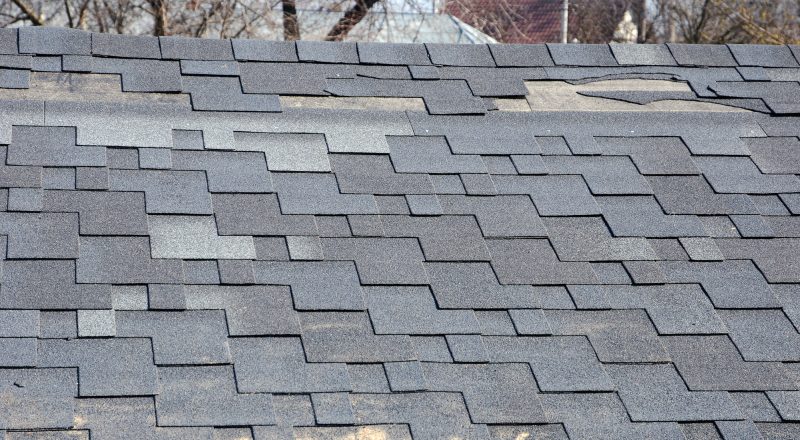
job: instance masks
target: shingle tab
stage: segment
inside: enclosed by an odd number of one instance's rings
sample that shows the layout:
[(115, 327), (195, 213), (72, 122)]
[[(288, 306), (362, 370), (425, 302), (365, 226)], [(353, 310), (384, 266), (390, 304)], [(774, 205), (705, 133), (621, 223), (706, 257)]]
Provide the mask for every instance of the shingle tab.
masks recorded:
[(419, 66), (430, 64), (430, 60), (425, 46), (421, 44), (407, 44), (365, 43), (359, 42), (357, 45), (360, 62), (368, 64), (416, 65)]
[(610, 44), (611, 50), (619, 65), (677, 65), (670, 51), (666, 45), (662, 44)]
[(737, 65), (729, 49), (730, 46), (706, 44), (684, 44), (668, 43), (667, 45), (675, 59), (680, 65), (699, 66), (711, 66), (728, 67)]
[(498, 67), (529, 67), (552, 66), (553, 62), (547, 47), (543, 44), (507, 44), (497, 45), (491, 44), (489, 48)]
[(728, 46), (736, 60), (740, 66), (782, 67), (798, 67), (798, 62), (794, 58), (788, 46), (782, 45), (746, 45), (730, 44)]
[(433, 64), (451, 66), (495, 67), (495, 63), (489, 50), (489, 46), (481, 44), (469, 45), (452, 45), (432, 43), (427, 43), (425, 46)]
[(207, 60), (233, 60), (233, 50), (230, 40), (196, 39), (183, 37), (165, 36), (161, 36), (159, 40), (161, 51), (161, 58), (166, 59)]
[(131, 58), (157, 59), (161, 58), (161, 51), (158, 37), (125, 35), (112, 35), (101, 33), (92, 33), (91, 52), (94, 55), (114, 57)]
[(20, 53), (27, 53), (49, 55), (66, 55), (70, 54), (87, 55), (91, 53), (91, 33), (75, 29), (52, 27), (23, 27), (18, 30), (19, 40), (19, 47)]
[(579, 66), (616, 66), (618, 64), (607, 44), (586, 44), (582, 45), (566, 44), (547, 44), (547, 47), (556, 65)]
[(294, 42), (267, 41), (257, 40), (234, 39), (232, 42), (233, 51), (236, 59), (246, 61), (264, 61), (287, 62), (297, 61), (297, 51)]

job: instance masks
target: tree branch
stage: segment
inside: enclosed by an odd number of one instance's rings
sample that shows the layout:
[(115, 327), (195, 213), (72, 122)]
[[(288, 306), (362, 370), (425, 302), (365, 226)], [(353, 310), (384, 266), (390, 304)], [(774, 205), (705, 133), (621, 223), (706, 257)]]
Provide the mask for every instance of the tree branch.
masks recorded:
[(329, 32), (325, 38), (326, 41), (342, 41), (353, 28), (365, 17), (369, 10), (375, 4), (380, 0), (356, 0), (355, 4), (349, 9), (345, 13)]
[(32, 6), (28, 4), (25, 0), (12, 0), (13, 3), (26, 15), (27, 19), (31, 21), (34, 25), (41, 26), (45, 25), (45, 21), (43, 17), (36, 13)]

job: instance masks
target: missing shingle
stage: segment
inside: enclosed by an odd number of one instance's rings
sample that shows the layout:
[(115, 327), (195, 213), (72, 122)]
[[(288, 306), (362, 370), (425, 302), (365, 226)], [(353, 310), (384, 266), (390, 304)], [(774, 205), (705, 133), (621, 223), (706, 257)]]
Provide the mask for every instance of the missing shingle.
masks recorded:
[[(531, 111), (592, 111), (615, 112), (671, 112), (675, 111), (688, 112), (743, 112), (748, 110), (719, 104), (694, 100), (696, 96), (686, 82), (659, 80), (625, 79), (599, 81), (582, 84), (573, 84), (563, 81), (529, 81), (525, 83), (528, 91), (527, 101)], [(642, 104), (628, 101), (633, 98), (647, 102)]]
[(425, 102), (420, 98), (354, 97), (320, 97), (298, 96), (281, 96), (280, 100), (282, 108), (306, 108), (366, 110), (380, 110), (403, 111), (407, 110), (418, 111), (426, 111)]
[(498, 98), (493, 101), (498, 111), (525, 112), (532, 111), (526, 98)]
[(47, 72), (32, 72), (30, 82), (30, 89), (0, 89), (0, 99), (40, 100), (55, 101), (138, 102), (163, 102), (183, 104), (189, 107), (189, 96), (185, 94), (159, 93), (141, 93), (126, 91), (122, 91), (120, 75), (114, 74), (55, 73)]

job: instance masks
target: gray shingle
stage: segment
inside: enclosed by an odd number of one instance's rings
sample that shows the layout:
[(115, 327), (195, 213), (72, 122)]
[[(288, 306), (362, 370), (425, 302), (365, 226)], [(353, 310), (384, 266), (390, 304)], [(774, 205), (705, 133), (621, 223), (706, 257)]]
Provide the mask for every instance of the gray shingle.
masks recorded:
[(501, 336), (516, 335), (515, 325), (509, 315), (510, 311), (498, 310), (480, 310), (475, 312), (475, 315), (479, 322), (482, 335)]
[(330, 161), (338, 183), (340, 192), (344, 193), (367, 194), (385, 194), (389, 195), (396, 194), (429, 194), (434, 192), (432, 184), (428, 176), (423, 174), (410, 174), (410, 172), (421, 173), (422, 171), (409, 171), (402, 168), (395, 168), (398, 161), (396, 159), (394, 168), (389, 156), (383, 155), (337, 155), (330, 155)]
[(342, 63), (359, 64), (359, 57), (356, 43), (335, 43), (323, 41), (297, 41), (296, 44), (298, 57), (300, 61), (307, 61), (325, 63)]
[(489, 50), (489, 46), (484, 44), (472, 44), (455, 45), (428, 43), (425, 46), (432, 62), (437, 65), (456, 66), (494, 67), (495, 63)]
[(442, 207), (437, 196), (435, 195), (407, 195), (406, 198), (410, 211), (411, 215), (430, 216), (440, 215), (444, 214)]
[(489, 48), (498, 67), (529, 67), (552, 66), (553, 62), (547, 47), (543, 44), (507, 44), (497, 45), (491, 44)]
[(611, 365), (606, 368), (618, 387), (620, 397), (633, 421), (691, 421), (714, 420), (734, 420), (741, 419), (741, 413), (727, 393), (711, 391), (688, 391), (680, 377), (671, 365)]
[(0, 386), (9, 399), (17, 403), (8, 407), (0, 416), (0, 429), (23, 429), (33, 426), (46, 429), (69, 428), (73, 425), (73, 397), (77, 395), (77, 373), (75, 369), (1, 369), (0, 374)]
[(156, 396), (157, 422), (159, 426), (171, 426), (212, 425), (217, 426), (268, 425), (274, 423), (275, 417), (272, 408), (272, 396), (267, 394), (237, 394), (232, 366), (195, 366), (193, 367), (177, 367), (159, 368), (159, 380), (161, 384), (161, 393)]
[(614, 389), (614, 385), (600, 363), (587, 339), (581, 336), (559, 336), (546, 338), (530, 337), (483, 337), (491, 362), (525, 362), (529, 363), (541, 391), (549, 392), (570, 391), (610, 391)]
[(424, 257), (416, 239), (407, 238), (321, 238), (322, 247), (326, 259), (338, 261), (354, 261), (358, 272), (360, 282), (364, 284), (426, 284), (428, 280), (422, 264)]
[(282, 212), (286, 214), (375, 214), (378, 210), (372, 195), (353, 195), (340, 193), (333, 175), (318, 173), (273, 173), (272, 179), (281, 204)]
[(556, 253), (561, 261), (598, 261), (621, 260), (655, 260), (657, 256), (644, 238), (623, 238), (613, 237), (606, 226), (599, 217), (553, 217), (543, 219)]
[(603, 298), (603, 308), (608, 307), (615, 309), (644, 308), (660, 334), (709, 334), (725, 332), (725, 327), (705, 293), (698, 284), (690, 285), (619, 286), (569, 286), (570, 293), (585, 295), (589, 292), (599, 295)]
[(794, 58), (791, 51), (787, 45), (759, 45), (755, 44), (749, 45), (729, 44), (728, 47), (732, 53), (739, 65), (744, 66), (779, 67), (798, 67), (798, 62)]
[(104, 33), (93, 33), (91, 41), (91, 52), (93, 55), (114, 57), (156, 59), (161, 58), (161, 51), (158, 38), (147, 36), (121, 35), (112, 35)]
[(325, 137), (319, 134), (289, 133), (255, 133), (239, 132), (234, 134), (236, 144), (235, 148), (240, 151), (261, 151), (265, 153), (268, 168), (272, 171), (316, 171), (323, 172), (331, 170)]
[(781, 310), (722, 310), (718, 312), (729, 330), (730, 336), (743, 358), (747, 361), (778, 361), (797, 362), (800, 357), (800, 336)]
[(78, 310), (78, 337), (103, 337), (116, 336), (115, 312), (112, 310)]
[(546, 394), (541, 396), (542, 404), (546, 417), (552, 420), (563, 420), (564, 426), (568, 436), (580, 438), (645, 438), (680, 439), (686, 437), (677, 423), (663, 422), (637, 423), (631, 421), (625, 407), (615, 393), (582, 393), (580, 394)]
[(424, 254), (427, 261), (487, 261), (491, 258), (477, 223), (473, 217), (461, 216), (421, 217), (394, 216), (384, 216), (383, 223), (387, 236), (402, 237), (418, 237)]
[(773, 293), (763, 276), (751, 262), (745, 261), (726, 260), (722, 262), (697, 262), (665, 261), (660, 264), (669, 283), (700, 283), (716, 308), (735, 308), (750, 307), (755, 308), (774, 307), (778, 304)]
[(286, 239), (290, 260), (323, 260), (324, 258), (322, 249), (319, 237), (315, 236), (287, 236)]
[(607, 44), (584, 44), (580, 45), (568, 44), (547, 44), (547, 47), (556, 65), (579, 66), (614, 66), (618, 65)]
[(253, 61), (293, 62), (298, 60), (296, 47), (294, 42), (271, 41), (257, 40), (234, 39), (231, 43), (236, 60)]
[(84, 340), (80, 339), (74, 340), (48, 339), (39, 341), (39, 367), (78, 367), (79, 392), (80, 396), (111, 396), (154, 395), (159, 393), (156, 367), (152, 364), (153, 354), (150, 341), (143, 338), (115, 338), (111, 339)]
[(365, 290), (370, 318), (376, 334), (412, 334), (416, 335), (441, 334), (480, 333), (479, 326), (474, 314), (471, 310), (439, 310), (429, 289), (425, 287), (367, 287)]
[(13, 55), (18, 53), (18, 46), (17, 29), (13, 28), (8, 28), (0, 32), (0, 54), (11, 54)]
[[(3, 262), (3, 280), (0, 292), (0, 304), (3, 308), (18, 309), (64, 309), (85, 308), (110, 308), (111, 304), (110, 288), (106, 285), (90, 284), (76, 284), (75, 273), (75, 263), (68, 260), (13, 260)], [(80, 282), (92, 282), (86, 280)]]
[(444, 137), (388, 137), (390, 153), (395, 170), (400, 173), (486, 173), (487, 169), (478, 155), (453, 155)]
[(11, 165), (78, 166), (106, 166), (106, 153), (104, 147), (81, 146), (76, 145), (76, 138), (75, 129), (70, 127), (46, 127), (14, 126), (12, 133), (12, 141), (8, 148), (7, 162)]
[(183, 310), (187, 308), (185, 294), (183, 285), (175, 284), (150, 284), (147, 288), (147, 294), (148, 308), (151, 310)]
[(697, 157), (694, 161), (702, 171), (715, 191), (722, 193), (775, 193), (800, 191), (800, 179), (792, 175), (765, 175), (761, 173), (753, 162), (749, 158), (741, 157), (711, 157), (701, 158)]
[(40, 312), (37, 310), (2, 310), (0, 313), (0, 337), (6, 338), (13, 337), (17, 338), (34, 337), (39, 337), (40, 319)]
[(757, 422), (776, 422), (780, 420), (779, 416), (773, 405), (769, 401), (766, 395), (760, 392), (732, 392), (730, 395), (736, 404), (742, 411), (745, 417)]
[(479, 423), (503, 423), (507, 424), (540, 423), (546, 421), (539, 402), (536, 383), (528, 368), (519, 364), (493, 365), (463, 365), (423, 363), (423, 371), (430, 389), (436, 391), (461, 391), (472, 420)]
[(297, 314), (293, 309), (291, 295), (288, 288), (276, 286), (186, 286), (186, 308), (191, 309), (224, 309), (226, 313), (228, 332), (233, 336), (280, 335), (301, 334)]
[[(352, 262), (334, 262), (330, 261), (312, 262), (285, 262), (253, 261), (253, 268), (256, 282), (262, 284), (274, 284), (289, 285), (292, 289), (292, 293), (295, 307), (299, 310), (364, 310), (363, 294), (360, 286), (356, 269)], [(317, 293), (326, 292), (324, 296)]]
[(800, 420), (800, 411), (797, 409), (800, 404), (800, 392), (796, 391), (769, 391), (767, 394), (769, 398), (781, 416), (783, 420), (790, 421), (796, 421)]
[(737, 65), (729, 49), (730, 46), (707, 44), (684, 44), (668, 43), (667, 45), (675, 59), (680, 65), (699, 66), (713, 66), (728, 67)]
[(161, 58), (166, 59), (208, 60), (234, 60), (233, 52), (230, 40), (198, 39), (182, 37), (168, 36), (164, 37), (159, 37), (159, 41), (161, 50)]
[(775, 362), (745, 362), (728, 336), (668, 336), (661, 339), (678, 371), (690, 390), (717, 390), (744, 391), (794, 389), (794, 385), (781, 363)]
[(514, 240), (486, 240), (492, 256), (492, 266), (497, 274), (497, 278), (504, 284), (568, 284), (597, 283), (597, 278), (590, 265), (584, 262), (564, 262), (560, 261), (547, 239), (516, 239)]
[(10, 188), (8, 191), (8, 210), (12, 211), (35, 212), (42, 211), (43, 205), (43, 193), (41, 189), (27, 188)]
[[(180, 62), (181, 74), (186, 75), (222, 76), (239, 76), (239, 65), (237, 62), (229, 61), (206, 61), (182, 60)], [(241, 89), (240, 85), (236, 88)]]
[(549, 323), (543, 311), (539, 309), (520, 309), (516, 310), (509, 310), (508, 312), (513, 322), (513, 326), (517, 334), (524, 335), (549, 335), (553, 333)]
[(552, 329), (554, 335), (586, 335), (595, 350), (600, 361), (606, 363), (633, 363), (664, 362), (670, 360), (659, 340), (655, 331), (646, 313), (639, 310), (618, 310), (614, 311), (546, 311), (545, 315)]
[(307, 312), (300, 316), (303, 344), (308, 362), (338, 362), (361, 363), (405, 361), (413, 360), (414, 356), (409, 335), (374, 335), (367, 313), (359, 312)]
[(498, 189), (498, 194), (526, 194), (530, 196), (540, 215), (553, 216), (589, 215), (600, 214), (600, 209), (585, 182), (580, 176), (553, 175), (549, 176), (495, 176), (493, 180)]
[(182, 92), (191, 94), (192, 107), (194, 110), (209, 111), (265, 112), (278, 112), (282, 109), (277, 95), (247, 94), (242, 93), (239, 79), (234, 77), (188, 76), (182, 76)]
[(172, 155), (173, 170), (205, 170), (208, 183), (208, 191), (213, 193), (218, 192), (241, 192), (250, 193), (269, 192), (273, 191), (269, 172), (261, 154), (253, 152), (206, 151), (202, 152), (174, 151)]
[(75, 180), (77, 189), (98, 190), (105, 190), (109, 189), (109, 178), (108, 169), (103, 167), (78, 167), (76, 170), (76, 175)]
[(7, 368), (35, 367), (39, 365), (38, 356), (35, 338), (10, 338), (0, 337), (0, 348), (3, 354), (0, 358), (0, 366)]
[(147, 60), (113, 59), (94, 59), (92, 69), (96, 73), (116, 73), (122, 76), (122, 91), (135, 92), (180, 92), (182, 88), (182, 79), (180, 73), (179, 63), (174, 61)]
[(348, 393), (313, 393), (311, 397), (314, 409), (315, 416), (317, 424), (328, 425), (333, 425), (350, 424), (354, 423), (354, 419)]
[(28, 53), (48, 55), (63, 55), (68, 54), (87, 55), (91, 53), (91, 33), (75, 29), (52, 27), (23, 27), (18, 30), (19, 42), (19, 49), (20, 53)]
[(454, 361), (449, 350), (446, 340), (444, 336), (412, 336), (411, 339), (415, 354), (419, 361), (426, 362), (442, 362), (449, 363)]
[(152, 339), (154, 360), (157, 365), (217, 364), (230, 362), (231, 357), (228, 346), (224, 312), (219, 310), (208, 311), (202, 310), (183, 311), (116, 311), (117, 337), (147, 337)]
[(547, 287), (515, 286), (501, 285), (491, 266), (486, 263), (447, 263), (425, 262), (425, 269), (430, 279), (430, 284), (437, 303), (439, 307), (460, 309), (473, 308), (485, 309), (500, 308), (530, 308), (539, 307), (538, 295), (550, 288)]
[(399, 423), (408, 424), (416, 440), (434, 440), (451, 436), (474, 439), (487, 440), (489, 435), (486, 425), (473, 423), (466, 409), (463, 397), (455, 393), (397, 393), (393, 394), (351, 394), (351, 402), (355, 417), (356, 423), (374, 425), (384, 423)]
[(361, 393), (385, 393), (390, 392), (389, 384), (386, 373), (382, 364), (348, 364), (347, 369), (354, 392)]
[(411, 362), (389, 362), (384, 364), (385, 373), (392, 391), (397, 392), (418, 391), (427, 389), (422, 369), (419, 362), (413, 361)]
[(282, 393), (351, 391), (350, 378), (345, 364), (337, 363), (306, 363), (300, 338), (283, 337), (261, 338), (236, 338), (231, 341), (231, 349), (236, 375), (238, 391), (245, 393)]
[(691, 214), (708, 215), (731, 214), (758, 214), (757, 208), (746, 194), (717, 194), (702, 176), (650, 176), (647, 178), (652, 188), (656, 199), (667, 214)]
[(275, 194), (214, 194), (212, 198), (217, 228), (220, 235), (317, 235), (317, 228), (313, 216), (303, 215), (283, 215)]
[(581, 157), (559, 156), (542, 156), (544, 164), (551, 174), (578, 174), (582, 175), (592, 193), (597, 195), (630, 194), (651, 194), (652, 191), (646, 179), (640, 175), (637, 169), (628, 158), (620, 157)]
[(446, 335), (446, 340), (452, 356), (455, 362), (460, 363), (484, 363), (489, 361), (486, 348), (480, 335)]
[(662, 44), (610, 44), (610, 48), (619, 65), (677, 65), (670, 51), (666, 45)]
[(212, 208), (205, 173), (197, 171), (135, 170), (109, 170), (109, 188), (113, 191), (144, 191), (146, 200), (147, 212), (153, 214), (212, 214)]
[(256, 259), (256, 254), (252, 236), (219, 236), (212, 216), (148, 216), (148, 228), (150, 236), (150, 245), (153, 258), (216, 259)]
[(397, 44), (359, 42), (357, 44), (360, 63), (374, 64), (423, 65), (431, 64), (425, 46), (421, 44)]

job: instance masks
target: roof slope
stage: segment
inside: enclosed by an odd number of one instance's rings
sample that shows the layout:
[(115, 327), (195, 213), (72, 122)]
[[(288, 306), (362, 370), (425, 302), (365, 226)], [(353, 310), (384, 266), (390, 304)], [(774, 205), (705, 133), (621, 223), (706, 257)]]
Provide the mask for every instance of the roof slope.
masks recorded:
[(0, 427), (12, 439), (35, 430), (75, 438), (359, 438), (378, 439), (669, 438), (797, 438), (800, 434), (800, 119), (798, 47), (739, 46), (488, 46), (292, 43), (111, 36), (56, 29), (0, 30), (0, 188), (3, 255), (0, 297)]

